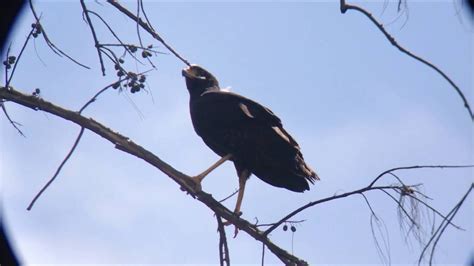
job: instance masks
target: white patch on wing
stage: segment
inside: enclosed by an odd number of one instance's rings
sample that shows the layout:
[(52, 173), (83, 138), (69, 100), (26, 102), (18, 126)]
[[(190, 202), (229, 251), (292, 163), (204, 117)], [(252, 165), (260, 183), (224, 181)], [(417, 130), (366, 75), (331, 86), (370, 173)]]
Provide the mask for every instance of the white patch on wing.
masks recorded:
[(245, 104), (241, 103), (239, 103), (239, 106), (241, 109), (248, 117), (253, 118), (255, 117), (250, 113), (250, 112), (248, 108)]
[(291, 142), (289, 138), (285, 133), (281, 131), (279, 127), (275, 126), (271, 128), (281, 137), (287, 142), (291, 144)]

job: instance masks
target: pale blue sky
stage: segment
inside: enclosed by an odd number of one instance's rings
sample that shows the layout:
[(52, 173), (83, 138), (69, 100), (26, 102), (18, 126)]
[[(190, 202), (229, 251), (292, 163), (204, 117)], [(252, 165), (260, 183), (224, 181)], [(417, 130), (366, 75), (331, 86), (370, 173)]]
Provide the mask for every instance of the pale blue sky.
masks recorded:
[[(420, 164), (473, 164), (472, 123), (459, 97), (444, 79), (429, 68), (402, 54), (390, 44), (366, 17), (350, 11), (342, 15), (336, 2), (194, 3), (167, 3), (147, 1), (145, 5), (152, 23), (165, 39), (189, 61), (202, 65), (217, 76), (221, 85), (264, 104), (282, 118), (285, 128), (298, 140), (307, 161), (318, 173), (322, 180), (311, 187), (311, 191), (301, 194), (272, 187), (253, 177), (249, 180), (243, 205), (243, 217), (251, 221), (273, 222), (309, 201), (365, 186), (380, 172), (393, 167)], [(77, 126), (46, 113), (32, 111), (10, 103), (6, 105), (11, 116), (20, 123), (27, 138), (20, 137), (2, 115), (0, 120), (3, 215), (22, 261), (28, 263), (89, 263), (218, 264), (216, 221), (212, 214), (205, 206), (182, 193), (176, 184), (159, 171), (137, 159), (114, 149), (110, 143), (87, 131), (73, 156), (56, 181), (39, 200), (31, 212), (26, 211), (27, 204), (53, 173), (68, 151), (79, 130)], [(180, 71), (185, 66), (170, 54), (152, 58), (159, 69), (148, 74), (149, 93), (138, 94), (107, 92), (83, 113), (133, 139), (178, 169), (190, 175), (201, 172), (218, 158), (193, 131), (188, 111), (188, 94)], [(69, 109), (77, 110), (98, 90), (116, 79), (112, 64), (108, 64), (107, 77), (102, 77), (89, 29), (82, 19), (79, 3), (60, 1), (48, 1), (35, 4), (43, 17), (42, 22), (54, 43), (93, 70), (85, 70), (53, 54), (40, 39), (28, 46), (11, 85), (27, 93), (39, 87), (43, 98)], [(409, 3), (409, 18), (404, 26), (404, 17), (394, 22), (396, 3), (389, 3), (384, 13), (382, 2), (361, 3), (384, 22), (400, 43), (415, 53), (439, 66), (456, 82), (473, 105), (473, 25), (464, 13), (457, 15), (458, 2), (446, 1)], [(294, 218), (308, 220), (298, 226), (294, 238), (293, 253), (313, 264), (381, 264), (370, 231), (370, 213), (361, 197), (352, 197), (310, 209)], [(472, 182), (473, 170), (421, 170), (399, 173), (407, 183), (424, 183), (424, 191), (433, 198), (432, 205), (447, 213)], [(472, 196), (454, 220), (467, 231), (448, 229), (439, 244), (436, 263), (462, 265), (468, 260), (473, 246), (473, 203)], [(367, 195), (389, 230), (392, 263), (414, 264), (421, 249), (414, 241), (406, 243), (399, 227), (394, 204), (382, 193), (374, 192)], [(238, 186), (232, 163), (226, 163), (204, 180), (203, 189), (220, 199), (233, 192)], [(229, 239), (231, 262), (241, 264), (260, 264), (261, 246), (242, 231), (236, 239)], [(105, 17), (126, 43), (136, 43), (135, 25), (108, 4), (89, 2), (88, 6)], [(12, 52), (17, 53), (33, 21), (29, 12), (25, 12), (12, 38)], [(270, 237), (284, 248), (291, 251), (291, 233), (277, 229)], [(111, 42), (112, 38), (95, 19), (102, 42)], [(127, 59), (130, 69), (140, 71), (148, 69)], [(266, 262), (279, 264), (278, 260), (267, 251)], [(145, 44), (159, 45), (143, 34)], [(232, 210), (234, 201), (225, 203)], [(127, 2), (133, 10), (135, 2)], [(388, 177), (386, 184), (394, 183)]]

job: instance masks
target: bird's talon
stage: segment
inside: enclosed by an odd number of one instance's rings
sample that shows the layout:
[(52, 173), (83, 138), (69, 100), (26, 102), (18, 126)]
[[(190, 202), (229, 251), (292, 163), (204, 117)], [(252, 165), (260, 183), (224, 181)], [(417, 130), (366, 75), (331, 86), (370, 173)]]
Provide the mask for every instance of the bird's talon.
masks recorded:
[(239, 231), (240, 230), (236, 227), (238, 226), (235, 226), (234, 233), (233, 239), (234, 238), (236, 238)]
[[(233, 238), (237, 238), (236, 237), (239, 231), (238, 227), (234, 225), (234, 234)], [(224, 226), (228, 226), (233, 224), (229, 221), (224, 221), (223, 224)]]

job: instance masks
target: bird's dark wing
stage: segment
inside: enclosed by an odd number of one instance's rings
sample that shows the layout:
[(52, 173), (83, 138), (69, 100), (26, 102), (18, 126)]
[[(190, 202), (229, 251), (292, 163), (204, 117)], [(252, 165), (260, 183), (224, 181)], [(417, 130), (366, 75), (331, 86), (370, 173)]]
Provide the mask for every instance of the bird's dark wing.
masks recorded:
[(227, 110), (226, 115), (234, 114), (233, 119), (242, 119), (246, 120), (249, 119), (256, 120), (264, 124), (281, 126), (281, 120), (269, 109), (263, 106), (258, 103), (240, 95), (231, 92), (221, 91), (207, 91), (201, 95), (201, 97), (195, 101), (202, 105), (210, 105), (222, 110)]
[(190, 103), (191, 114), (195, 130), (212, 150), (222, 156), (230, 153), (234, 155), (234, 162), (244, 165), (262, 180), (275, 186), (284, 187), (294, 191), (302, 191), (309, 188), (307, 181), (313, 182), (318, 176), (305, 164), (297, 142), (285, 131), (279, 118), (269, 109), (249, 99), (234, 93), (219, 91), (208, 91)]

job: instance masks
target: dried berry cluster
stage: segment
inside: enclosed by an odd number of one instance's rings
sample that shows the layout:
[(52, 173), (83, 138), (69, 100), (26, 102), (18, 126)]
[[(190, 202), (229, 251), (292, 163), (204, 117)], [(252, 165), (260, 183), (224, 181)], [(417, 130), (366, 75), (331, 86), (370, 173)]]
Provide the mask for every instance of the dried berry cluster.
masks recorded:
[(39, 22), (38, 22), (31, 24), (31, 27), (34, 29), (32, 34), (34, 38), (37, 38), (42, 32), (42, 28)]
[(132, 72), (128, 72), (129, 81), (123, 86), (125, 87), (129, 86), (131, 94), (132, 93), (139, 92), (140, 90), (141, 89), (145, 87), (144, 83), (146, 80), (146, 76), (142, 75), (137, 75), (137, 74)]
[(38, 97), (40, 96), (40, 90), (41, 89), (37, 88), (33, 91), (32, 95)]
[[(133, 93), (138, 92), (145, 87), (146, 76), (141, 74), (139, 74), (132, 72), (127, 72), (119, 65), (124, 63), (124, 59), (119, 59), (118, 63), (115, 64), (115, 69), (117, 72), (117, 76), (120, 78), (124, 76), (126, 76), (127, 80), (125, 84), (123, 85), (126, 89), (128, 87), (130, 88), (130, 92)], [(119, 81), (111, 86), (115, 89), (117, 89), (121, 84)]]
[[(283, 227), (283, 231), (287, 231), (288, 229), (288, 225), (285, 224)], [(291, 226), (291, 231), (294, 232), (296, 231), (296, 227), (292, 225)]]
[(16, 57), (14, 56), (10, 56), (6, 59), (8, 60), (3, 61), (3, 65), (5, 65), (6, 69), (10, 69), (12, 65), (14, 65), (16, 61)]
[[(143, 50), (141, 54), (142, 57), (145, 58), (153, 56), (151, 55), (153, 54), (149, 51), (143, 48), (142, 48)], [(138, 49), (137, 46), (131, 45), (129, 45), (128, 48), (131, 53), (133, 53), (137, 52)], [(146, 48), (150, 49), (153, 48), (153, 47), (154, 46), (150, 45)]]

